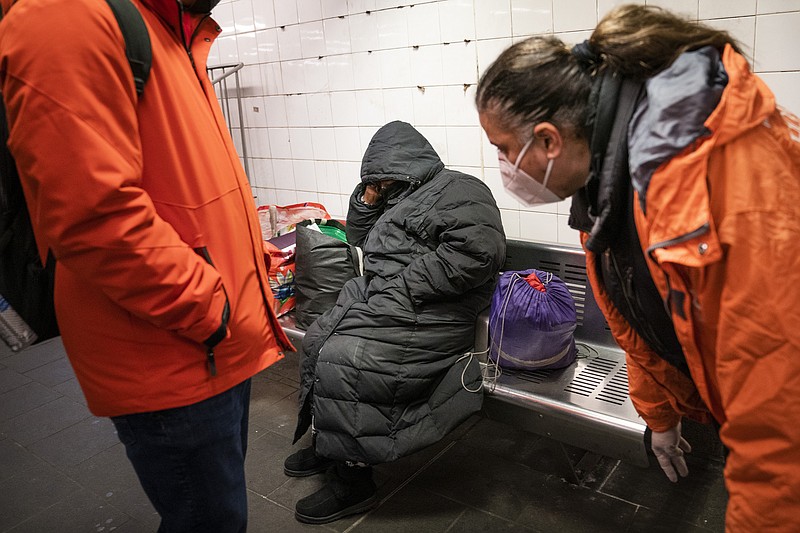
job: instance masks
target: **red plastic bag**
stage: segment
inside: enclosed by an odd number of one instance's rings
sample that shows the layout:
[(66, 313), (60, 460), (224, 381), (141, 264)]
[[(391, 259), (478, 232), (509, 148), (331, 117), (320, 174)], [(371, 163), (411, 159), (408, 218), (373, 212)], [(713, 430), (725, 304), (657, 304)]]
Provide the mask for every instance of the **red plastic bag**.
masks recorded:
[(273, 309), (278, 317), (282, 316), (295, 308), (295, 232), (291, 232), (263, 242), (270, 258), (268, 277), (273, 296)]
[(315, 219), (322, 219), (327, 220), (331, 218), (325, 207), (322, 204), (309, 202), (284, 206), (267, 205), (258, 207), (258, 213), (263, 237), (265, 241), (290, 232), (294, 230), (296, 224), (304, 220)]

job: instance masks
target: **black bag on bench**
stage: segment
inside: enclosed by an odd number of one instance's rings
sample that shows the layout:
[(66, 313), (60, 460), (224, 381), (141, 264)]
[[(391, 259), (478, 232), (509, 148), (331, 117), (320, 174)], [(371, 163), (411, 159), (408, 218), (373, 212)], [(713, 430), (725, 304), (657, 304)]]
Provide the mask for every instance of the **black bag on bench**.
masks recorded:
[[(336, 220), (310, 220), (299, 223), (296, 227), (295, 292), (295, 320), (297, 327), (305, 330), (323, 313), (334, 306), (341, 290), (345, 283), (352, 278), (361, 275), (362, 265), (360, 249), (342, 240), (344, 233), (344, 226)], [(325, 229), (325, 233), (308, 227), (313, 224)], [(339, 234), (339, 238), (330, 234)]]

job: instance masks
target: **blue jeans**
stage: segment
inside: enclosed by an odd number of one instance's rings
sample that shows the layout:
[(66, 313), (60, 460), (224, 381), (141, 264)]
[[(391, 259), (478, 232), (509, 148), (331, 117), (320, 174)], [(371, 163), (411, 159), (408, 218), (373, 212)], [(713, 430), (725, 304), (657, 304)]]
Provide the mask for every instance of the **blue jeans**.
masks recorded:
[(251, 384), (249, 379), (229, 390), (194, 404), (183, 407), (111, 418), (145, 492), (162, 519), (158, 533), (239, 533), (247, 530), (247, 507), (244, 464), (247, 443), (248, 419)]

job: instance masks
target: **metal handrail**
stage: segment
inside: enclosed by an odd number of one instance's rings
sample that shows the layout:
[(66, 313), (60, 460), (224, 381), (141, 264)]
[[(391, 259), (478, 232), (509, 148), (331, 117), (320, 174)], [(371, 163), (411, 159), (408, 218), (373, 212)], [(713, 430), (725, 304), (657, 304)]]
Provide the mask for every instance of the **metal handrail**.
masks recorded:
[[(242, 104), (241, 97), (241, 86), (239, 72), (244, 66), (243, 62), (210, 66), (207, 69), (212, 86), (218, 86), (218, 96), (223, 113), (232, 136), (233, 130), (230, 119), (231, 115), (230, 91), (228, 85), (229, 78), (233, 76), (235, 96), (238, 113), (243, 164), (246, 176), (250, 179), (249, 160), (247, 150), (246, 133), (244, 125)], [(214, 77), (214, 72), (221, 70), (223, 71), (218, 77)]]
[(236, 64), (232, 64), (220, 65), (212, 66), (207, 68), (210, 74), (213, 70), (224, 69), (231, 69), (227, 71), (223, 70), (223, 74), (218, 78), (211, 79), (212, 85), (216, 84), (220, 82), (235, 73), (236, 73), (244, 67), (244, 63), (238, 63)]

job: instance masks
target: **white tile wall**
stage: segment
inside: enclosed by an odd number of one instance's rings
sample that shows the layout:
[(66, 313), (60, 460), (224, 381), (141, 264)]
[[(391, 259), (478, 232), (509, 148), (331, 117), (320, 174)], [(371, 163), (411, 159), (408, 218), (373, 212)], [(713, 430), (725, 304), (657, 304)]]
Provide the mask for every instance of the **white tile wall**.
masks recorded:
[(506, 237), (512, 239), (518, 239), (521, 237), (520, 228), (520, 212), (518, 211), (506, 209), (500, 209), (501, 218)]
[(645, 4), (650, 5), (654, 5), (669, 9), (677, 13), (685, 16), (693, 20), (698, 20), (698, 0), (646, 0)]
[(357, 109), (358, 123), (362, 126), (377, 126), (379, 127), (385, 123), (385, 115), (383, 101), (383, 91), (379, 89), (372, 89), (370, 90), (356, 91)]
[(520, 214), (520, 237), (526, 240), (552, 242), (558, 242), (558, 216), (545, 213), (522, 211)]
[(366, 11), (373, 10), (376, 8), (376, 0), (347, 0), (348, 12), (351, 14), (362, 13)]
[(414, 118), (413, 95), (416, 89), (408, 88), (399, 88), (397, 89), (388, 89), (383, 91), (383, 102), (385, 114), (385, 121), (388, 122), (396, 120), (401, 120), (410, 123), (414, 123)]
[(363, 13), (353, 15), (348, 18), (350, 25), (351, 48), (353, 52), (363, 52), (378, 49), (378, 34), (376, 16), (374, 13), (367, 14)]
[[(317, 21), (304, 23), (299, 25), (302, 57), (307, 58), (312, 58), (322, 56), (326, 54), (326, 44), (323, 35), (323, 25), (321, 21)], [(303, 1), (298, 5), (304, 5)]]
[(800, 71), (800, 56), (797, 52), (800, 46), (800, 10), (790, 13), (770, 14), (757, 17), (756, 27), (755, 58), (754, 68), (757, 72), (762, 71), (772, 72), (779, 71)]
[(597, 0), (571, 0), (567, 1), (559, 1), (553, 2), (553, 32), (568, 32), (584, 30), (591, 30), (597, 24), (598, 20)]
[(348, 19), (335, 17), (323, 20), (323, 30), (326, 54), (347, 54), (351, 52), (351, 46)]
[(302, 57), (302, 48), (300, 36), (300, 25), (294, 25), (286, 26), (278, 29), (277, 34), (280, 60), (283, 61), (299, 59)]
[(286, 96), (285, 101), (288, 127), (306, 127), (310, 126), (310, 121), (307, 103), (307, 96), (302, 94), (291, 94)]
[(757, 13), (760, 14), (785, 12), (800, 11), (800, 0), (759, 0), (757, 7)]
[(266, 63), (261, 65), (262, 84), (264, 89), (265, 94), (271, 95), (282, 94), (284, 93), (283, 77), (281, 67), (281, 63), (277, 62), (272, 63)]
[(707, 21), (708, 25), (727, 32), (741, 44), (743, 48), (742, 50), (750, 62), (753, 63), (753, 52), (755, 45), (756, 16), (742, 17), (714, 19)]
[[(262, 30), (276, 27), (275, 11), (273, 5), (269, 2), (256, 1), (252, 2), (255, 30)], [(213, 18), (217, 19), (216, 11)]]
[(269, 29), (260, 30), (255, 33), (258, 49), (258, 57), (260, 63), (266, 63), (280, 61), (278, 40), (277, 33), (279, 30), (275, 28), (267, 28)]
[(430, 45), (413, 48), (410, 53), (412, 79), (417, 86), (440, 85), (443, 83), (444, 73), (444, 67), (442, 57), (442, 50), (445, 45)]
[(313, 127), (330, 126), (334, 125), (332, 114), (330, 94), (325, 92), (307, 95), (307, 106), (309, 117), (309, 125)]
[(297, 4), (294, 0), (275, 0), (269, 1), (257, 0), (253, 0), (254, 4), (261, 1), (265, 4), (272, 3), (274, 6), (275, 22), (277, 26), (283, 26), (298, 23), (299, 19), (298, 15)]
[[(441, 38), (441, 43), (448, 43), (466, 40), (471, 40), (475, 39), (476, 33), (476, 20), (474, 8), (472, 0), (450, 0), (438, 3)], [(496, 0), (500, 2), (509, 0)]]
[(391, 9), (382, 11), (376, 13), (378, 37), (378, 45), (380, 49), (401, 48), (407, 47), (409, 43), (408, 32), (408, 13), (409, 9)]
[(304, 0), (297, 3), (297, 9), (299, 22), (318, 21), (322, 19), (322, 9), (320, 0)]
[(341, 17), (347, 14), (347, 0), (322, 0), (322, 14), (323, 18), (327, 19), (335, 17)]
[(725, 18), (755, 15), (757, 0), (727, 0), (723, 3), (718, 0), (699, 0), (698, 8), (698, 15), (699, 19), (704, 20), (718, 18)]
[[(318, 185), (318, 189), (320, 193), (334, 194), (338, 194), (340, 188), (338, 174), (338, 168), (335, 161), (321, 161), (317, 160), (315, 163), (315, 173)], [(335, 149), (334, 151), (334, 160), (335, 158)]]
[(232, 3), (232, 16), (235, 29), (237, 33), (251, 32), (255, 30), (254, 9), (252, 2), (242, 1)]
[(800, 116), (800, 86), (800, 71), (793, 71), (789, 72), (784, 72), (764, 73), (760, 75), (762, 78), (773, 91), (776, 97), (777, 102), (782, 106)]
[(291, 159), (291, 152), (289, 132), (288, 128), (270, 128), (268, 131), (269, 144), (272, 158)]
[[(396, 119), (412, 123), (426, 136), (447, 166), (479, 177), (488, 185), (497, 200), (507, 237), (579, 245), (578, 234), (567, 226), (570, 201), (527, 209), (503, 190), (495, 152), (480, 128), (474, 106), (475, 87), (481, 73), (507, 46), (530, 35), (554, 33), (570, 45), (589, 37), (598, 20), (623, 0), (304, 0), (223, 0), (213, 12), (224, 31), (210, 53), (209, 64), (245, 63), (240, 78), (251, 180), (258, 203), (286, 204), (301, 201), (321, 201), (335, 217), (345, 217), (350, 194), (359, 180), (361, 157), (375, 131), (384, 123)], [(642, 0), (725, 30), (742, 42), (755, 70), (776, 94), (778, 103), (800, 115), (800, 6), (800, 0)], [(231, 119), (238, 129), (238, 116)]]
[(328, 74), (329, 86), (331, 91), (346, 91), (354, 89), (354, 80), (353, 55), (337, 55), (325, 58), (328, 70)]
[(511, 0), (511, 12), (512, 34), (515, 36), (523, 36), (551, 32), (553, 28), (553, 4), (551, 0)]
[(362, 154), (359, 132), (357, 127), (338, 127), (334, 129), (337, 152), (337, 159), (346, 161), (357, 162), (361, 160)]
[(234, 33), (235, 29), (233, 13), (233, 3), (222, 3), (214, 9), (214, 18), (223, 31), (223, 35), (230, 35)]
[(476, 29), (476, 38), (481, 39), (487, 39), (504, 37), (511, 34), (511, 6), (509, 0), (474, 0), (475, 23)]
[(238, 60), (248, 66), (257, 66), (260, 61), (259, 52), (259, 47), (257, 41), (256, 35), (253, 31), (237, 36), (236, 40), (238, 55)]
[(408, 18), (408, 40), (410, 45), (415, 45), (436, 44), (442, 42), (440, 26), (440, 12), (438, 3), (429, 3), (427, 4), (418, 4), (414, 5), (409, 9)]
[(292, 162), (290, 159), (272, 159), (273, 169), (273, 173), (276, 189), (290, 190), (294, 190), (295, 188), (294, 172)]
[(354, 84), (355, 89), (381, 89), (381, 64), (378, 52), (360, 52), (352, 54), (353, 62)]
[(400, 87), (407, 88), (411, 86), (412, 77), (411, 74), (411, 61), (410, 50), (406, 47), (399, 48), (374, 52), (375, 58), (379, 63), (380, 68), (381, 82), (380, 86), (383, 90)]
[(268, 96), (264, 97), (265, 114), (268, 127), (284, 127), (288, 126), (286, 111), (285, 96)]
[(355, 91), (331, 92), (331, 98), (332, 120), (334, 125), (338, 128), (345, 126), (358, 126), (358, 121), (356, 95)]
[(447, 159), (443, 159), (444, 163), (449, 167), (466, 166), (479, 168), (481, 165), (481, 160), (480, 141), (481, 135), (479, 126), (462, 126), (460, 127), (450, 127), (446, 129), (447, 147)]

